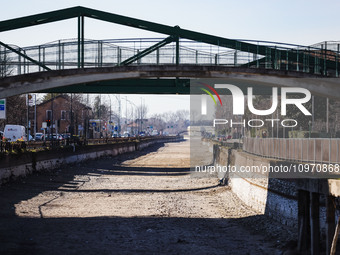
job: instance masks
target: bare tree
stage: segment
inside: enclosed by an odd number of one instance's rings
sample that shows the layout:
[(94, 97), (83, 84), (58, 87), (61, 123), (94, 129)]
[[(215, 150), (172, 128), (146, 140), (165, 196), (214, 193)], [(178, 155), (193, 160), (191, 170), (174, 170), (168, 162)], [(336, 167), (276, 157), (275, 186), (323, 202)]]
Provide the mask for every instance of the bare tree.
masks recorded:
[(167, 112), (162, 114), (162, 117), (165, 123), (166, 127), (169, 133), (176, 134), (183, 131), (186, 131), (188, 126), (189, 126), (190, 121), (189, 120), (190, 115), (188, 110), (179, 110), (175, 112)]
[(144, 104), (142, 104), (138, 107), (137, 108), (137, 114), (138, 118), (137, 119), (137, 123), (139, 124), (141, 132), (142, 131), (143, 131), (147, 125), (146, 125), (148, 110), (148, 106)]
[(12, 74), (14, 69), (13, 68), (11, 64), (11, 60), (8, 55), (8, 53), (5, 48), (4, 48), (0, 46), (0, 78), (6, 77), (11, 75)]
[[(6, 98), (6, 119), (4, 120), (0, 120), (0, 125), (3, 129), (6, 124), (14, 124), (25, 125), (26, 121), (26, 110), (25, 97), (18, 95), (19, 96), (14, 96)], [(11, 64), (11, 61), (8, 55), (8, 53), (5, 48), (0, 47), (0, 78), (3, 78), (9, 76), (13, 73), (13, 68)]]

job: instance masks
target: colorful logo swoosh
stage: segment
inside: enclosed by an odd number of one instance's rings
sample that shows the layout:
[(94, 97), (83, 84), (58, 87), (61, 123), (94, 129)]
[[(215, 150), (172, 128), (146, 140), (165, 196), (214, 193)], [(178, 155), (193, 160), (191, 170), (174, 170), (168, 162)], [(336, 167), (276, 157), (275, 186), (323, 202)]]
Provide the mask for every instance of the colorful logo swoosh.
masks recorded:
[[(215, 89), (211, 86), (207, 84), (203, 83), (200, 82), (200, 84), (204, 85), (206, 87), (212, 91), (213, 91), (213, 92), (217, 97), (222, 107), (222, 104), (223, 106), (222, 101), (219, 95)], [(216, 106), (217, 104), (217, 103), (215, 99), (210, 91), (204, 88), (199, 88), (203, 91), (209, 95), (210, 95), (210, 96), (213, 100)]]

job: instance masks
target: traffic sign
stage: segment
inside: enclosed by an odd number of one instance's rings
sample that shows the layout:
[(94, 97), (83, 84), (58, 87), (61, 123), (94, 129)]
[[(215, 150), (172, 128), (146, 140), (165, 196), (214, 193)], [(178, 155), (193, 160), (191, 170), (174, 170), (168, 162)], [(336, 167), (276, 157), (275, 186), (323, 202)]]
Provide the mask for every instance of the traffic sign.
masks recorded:
[(6, 99), (0, 99), (0, 119), (6, 119)]

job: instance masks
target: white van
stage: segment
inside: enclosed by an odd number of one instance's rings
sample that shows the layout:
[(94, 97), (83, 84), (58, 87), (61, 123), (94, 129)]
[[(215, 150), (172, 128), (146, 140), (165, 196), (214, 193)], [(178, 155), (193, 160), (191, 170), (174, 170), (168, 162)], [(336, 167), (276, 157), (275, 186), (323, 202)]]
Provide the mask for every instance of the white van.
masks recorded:
[(25, 129), (25, 127), (20, 125), (6, 125), (4, 131), (4, 136), (8, 141), (13, 142), (18, 140), (19, 139), (24, 140), (22, 141), (27, 141)]

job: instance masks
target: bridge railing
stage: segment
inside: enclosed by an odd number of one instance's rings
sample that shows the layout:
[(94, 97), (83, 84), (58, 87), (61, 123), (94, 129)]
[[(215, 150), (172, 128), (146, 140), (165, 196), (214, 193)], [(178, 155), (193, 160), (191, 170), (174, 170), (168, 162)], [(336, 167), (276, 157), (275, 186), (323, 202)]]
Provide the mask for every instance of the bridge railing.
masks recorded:
[[(281, 70), (305, 72), (330, 76), (338, 76), (339, 62), (339, 42), (325, 43), (309, 46), (245, 40), (238, 40), (253, 46), (246, 48), (236, 43), (232, 49), (189, 40), (179, 40), (179, 56), (177, 56), (176, 42), (169, 43), (149, 53), (133, 62), (134, 65), (153, 64), (182, 64), (215, 65), (256, 68), (275, 69)], [(61, 40), (41, 45), (22, 48), (11, 45), (17, 52), (0, 45), (0, 76), (16, 75), (44, 71), (43, 65), (52, 70), (79, 68), (79, 51), (77, 38), (69, 40)], [(98, 67), (115, 66), (149, 48), (163, 39), (157, 38), (149, 38), (145, 39), (88, 40), (84, 41), (84, 67)], [(42, 64), (42, 67), (28, 59), (33, 59)]]
[(323, 163), (328, 164), (340, 164), (340, 139), (308, 138), (294, 138), (290, 139), (280, 138), (251, 138), (245, 137), (243, 140), (243, 151), (259, 156), (290, 161), (297, 162)]

